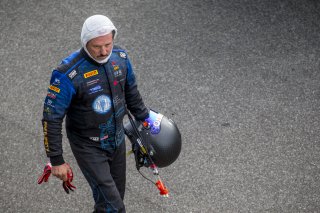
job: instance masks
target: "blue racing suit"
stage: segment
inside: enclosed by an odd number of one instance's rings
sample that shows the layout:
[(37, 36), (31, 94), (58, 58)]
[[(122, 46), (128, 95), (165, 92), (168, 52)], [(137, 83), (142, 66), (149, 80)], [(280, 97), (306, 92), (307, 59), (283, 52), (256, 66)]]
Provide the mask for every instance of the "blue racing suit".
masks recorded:
[[(83, 48), (73, 53), (62, 61), (60, 65), (53, 71), (44, 105), (43, 116), (44, 145), (46, 153), (50, 160), (53, 166), (63, 164), (64, 160), (62, 156), (62, 125), (64, 117), (66, 117), (66, 128), (67, 134), (72, 150), (81, 170), (89, 183), (93, 191), (93, 195), (96, 203), (95, 208), (96, 211), (124, 211), (123, 203), (125, 178), (125, 151), (123, 122), (123, 118), (127, 109), (139, 120), (145, 120), (148, 116), (148, 110), (144, 104), (140, 94), (138, 90), (131, 64), (126, 52), (118, 46), (114, 46), (112, 53), (107, 63), (100, 64), (91, 59), (84, 50)], [(101, 169), (102, 163), (107, 169)], [(102, 155), (106, 159), (101, 159)]]

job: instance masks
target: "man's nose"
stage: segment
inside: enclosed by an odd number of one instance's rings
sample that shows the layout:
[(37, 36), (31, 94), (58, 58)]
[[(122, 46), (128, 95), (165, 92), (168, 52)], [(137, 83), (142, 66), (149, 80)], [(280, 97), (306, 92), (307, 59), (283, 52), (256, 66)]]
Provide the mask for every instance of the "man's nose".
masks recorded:
[(101, 55), (105, 55), (104, 56), (108, 54), (107, 48), (103, 47), (102, 47), (101, 51)]

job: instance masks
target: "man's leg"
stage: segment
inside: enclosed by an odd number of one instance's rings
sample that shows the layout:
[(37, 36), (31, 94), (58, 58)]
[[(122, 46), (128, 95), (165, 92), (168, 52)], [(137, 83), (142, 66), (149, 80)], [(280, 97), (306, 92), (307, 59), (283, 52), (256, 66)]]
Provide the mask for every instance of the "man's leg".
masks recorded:
[(122, 199), (123, 201), (125, 192), (126, 176), (126, 150), (125, 141), (123, 141), (121, 145), (118, 147), (116, 151), (112, 157), (112, 160), (110, 164), (110, 171), (114, 181)]
[(82, 142), (73, 143), (69, 137), (71, 148), (81, 170), (89, 184), (92, 190), (95, 203), (95, 212), (125, 212), (124, 204), (121, 196), (117, 188), (115, 181), (111, 175), (110, 168), (109, 164), (111, 160), (110, 156), (107, 155), (106, 152), (95, 146), (89, 143), (93, 142)]

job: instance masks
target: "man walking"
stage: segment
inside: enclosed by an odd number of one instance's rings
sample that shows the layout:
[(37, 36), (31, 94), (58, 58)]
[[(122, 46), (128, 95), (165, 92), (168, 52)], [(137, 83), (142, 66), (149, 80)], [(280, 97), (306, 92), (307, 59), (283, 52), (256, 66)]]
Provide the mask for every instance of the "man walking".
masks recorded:
[(66, 130), (72, 151), (83, 174), (91, 187), (95, 203), (95, 212), (126, 212), (123, 202), (126, 178), (125, 139), (123, 125), (123, 118), (127, 109), (139, 120), (144, 121), (148, 116), (148, 110), (144, 103), (138, 90), (134, 74), (127, 53), (119, 47), (113, 44), (117, 34), (117, 30), (109, 18), (102, 15), (95, 15), (90, 17), (84, 22), (81, 34), (82, 48), (64, 59), (58, 67), (53, 70), (44, 106), (43, 118), (44, 142), (46, 153), (52, 165), (52, 174), (66, 182), (68, 178), (68, 174), (71, 170), (70, 166), (63, 160), (61, 125), (66, 116)]

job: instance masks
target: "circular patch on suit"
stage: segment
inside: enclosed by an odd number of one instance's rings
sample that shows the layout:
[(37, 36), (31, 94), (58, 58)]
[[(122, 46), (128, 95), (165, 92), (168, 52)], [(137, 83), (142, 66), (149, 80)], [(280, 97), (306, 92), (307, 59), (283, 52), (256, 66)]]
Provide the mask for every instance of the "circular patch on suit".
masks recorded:
[(106, 114), (111, 108), (111, 100), (109, 96), (105, 95), (101, 95), (97, 97), (94, 101), (92, 107), (95, 112), (99, 114)]

